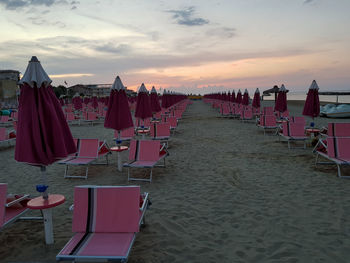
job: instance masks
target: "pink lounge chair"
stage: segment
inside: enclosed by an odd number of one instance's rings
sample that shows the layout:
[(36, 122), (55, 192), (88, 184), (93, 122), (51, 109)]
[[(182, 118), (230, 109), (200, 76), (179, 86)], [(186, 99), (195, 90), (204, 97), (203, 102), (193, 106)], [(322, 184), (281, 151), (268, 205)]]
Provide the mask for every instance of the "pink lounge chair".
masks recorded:
[(92, 125), (98, 121), (97, 113), (96, 112), (92, 112), (88, 111), (89, 112), (84, 112), (83, 114), (83, 118), (85, 122), (90, 123), (91, 123), (92, 126), (94, 126)]
[[(99, 158), (99, 157), (104, 156), (106, 157), (106, 163), (93, 163), (96, 164), (108, 164), (108, 156), (111, 152), (108, 146), (105, 142), (101, 142), (97, 139), (79, 139), (79, 143), (78, 152), (76, 156), (70, 156), (73, 158), (68, 158), (68, 160), (64, 160), (59, 162), (59, 164), (65, 164), (65, 171), (64, 178), (82, 178), (87, 179), (89, 166)], [(73, 175), (68, 175), (68, 165), (85, 165), (86, 169), (85, 176)]]
[(262, 114), (265, 115), (273, 115), (274, 114), (274, 110), (273, 107), (264, 107), (262, 110)]
[(5, 115), (1, 115), (3, 116), (0, 116), (0, 125), (3, 126), (7, 127), (12, 125), (12, 120), (8, 117), (10, 116)]
[(29, 195), (10, 195), (10, 197), (7, 193), (7, 184), (3, 183), (0, 183), (0, 230), (19, 219), (24, 213), (28, 212), (27, 203), (30, 200)]
[[(129, 162), (124, 164), (123, 166), (128, 168), (128, 181), (132, 180), (145, 181), (152, 182), (152, 172), (154, 167), (157, 166), (165, 167), (165, 157), (169, 155), (165, 148), (165, 145), (161, 145), (160, 140), (151, 140), (153, 141), (145, 140), (132, 140), (130, 144), (129, 157)], [(151, 170), (149, 178), (134, 178), (130, 177), (130, 168), (150, 168)], [(164, 160), (164, 165), (157, 165), (157, 163), (162, 160)]]
[(140, 186), (77, 186), (74, 190), (74, 204), (72, 230), (75, 234), (62, 249), (56, 257), (57, 261), (108, 261), (118, 261), (125, 262), (127, 261), (137, 234), (140, 230), (141, 225), (144, 224), (145, 213), (149, 205), (148, 193), (140, 194)]
[(170, 125), (170, 129), (174, 131), (176, 130), (177, 126), (177, 121), (176, 117), (169, 117), (168, 116), (167, 121)]
[(7, 146), (11, 146), (11, 142), (14, 142), (16, 139), (16, 137), (10, 138), (10, 137), (8, 133), (6, 128), (4, 127), (0, 127), (0, 146), (4, 146), (3, 145), (7, 144)]
[[(341, 166), (345, 165), (349, 166), (350, 164), (350, 137), (328, 137), (327, 140), (326, 148), (318, 150), (315, 151), (316, 155), (316, 159), (315, 164), (335, 164), (337, 165), (338, 173), (338, 177), (343, 178), (350, 178), (350, 174), (349, 176), (342, 176), (341, 173)], [(321, 156), (326, 159), (327, 159), (332, 162), (318, 162), (319, 156)]]
[(230, 107), (228, 103), (223, 103), (220, 108), (220, 112), (222, 116), (227, 117), (229, 117), (231, 115), (231, 111)]
[(253, 112), (251, 108), (246, 108), (248, 109), (244, 109), (241, 113), (240, 117), (241, 121), (246, 121), (253, 120)]
[[(135, 134), (135, 130), (134, 127), (130, 127), (130, 128), (125, 129), (120, 132), (120, 140), (125, 141), (129, 141), (134, 138)], [(117, 140), (118, 136), (118, 131), (115, 131), (114, 134), (114, 140)]]
[(264, 132), (264, 136), (266, 134), (266, 130), (272, 130), (276, 131), (277, 127), (276, 119), (274, 115), (261, 115), (260, 118), (260, 122), (258, 126), (259, 127), (263, 128)]
[(328, 123), (328, 136), (343, 137), (350, 137), (350, 123)]
[(291, 116), (289, 120), (290, 122), (303, 124), (305, 128), (306, 125), (306, 121), (305, 117), (301, 116)]
[(166, 143), (166, 148), (168, 148), (168, 144), (170, 137), (170, 125), (167, 121), (166, 123), (160, 123), (156, 124), (156, 123), (152, 125), (150, 130), (151, 138), (154, 140), (159, 140)]
[(303, 143), (303, 149), (307, 148), (306, 147), (306, 141), (308, 137), (306, 136), (305, 135), (304, 125), (301, 123), (297, 123), (285, 122), (282, 124), (283, 132), (278, 134), (280, 135), (280, 136), (287, 140), (288, 144), (288, 148), (291, 149), (291, 145), (290, 144), (293, 140), (293, 142), (302, 141)]

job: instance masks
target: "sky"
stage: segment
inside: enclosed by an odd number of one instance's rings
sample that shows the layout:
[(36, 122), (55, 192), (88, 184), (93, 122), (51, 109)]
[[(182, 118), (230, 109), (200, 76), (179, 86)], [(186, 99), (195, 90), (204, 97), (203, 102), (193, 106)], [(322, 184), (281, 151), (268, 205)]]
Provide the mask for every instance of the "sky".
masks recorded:
[(291, 91), (307, 91), (313, 79), (317, 81), (321, 91), (350, 90), (350, 29), (350, 0), (200, 0), (194, 1), (122, 0), (79, 0), (0, 0), (0, 69), (13, 69), (24, 73), (31, 56), (37, 56), (45, 70), (53, 81), (53, 85), (61, 85), (66, 81), (69, 87), (76, 84), (101, 84), (112, 83), (118, 74), (126, 87), (136, 90), (143, 82), (149, 90), (153, 85), (159, 90), (169, 89), (174, 91), (199, 94), (248, 88), (248, 92), (253, 92), (257, 87), (262, 90), (283, 84)]

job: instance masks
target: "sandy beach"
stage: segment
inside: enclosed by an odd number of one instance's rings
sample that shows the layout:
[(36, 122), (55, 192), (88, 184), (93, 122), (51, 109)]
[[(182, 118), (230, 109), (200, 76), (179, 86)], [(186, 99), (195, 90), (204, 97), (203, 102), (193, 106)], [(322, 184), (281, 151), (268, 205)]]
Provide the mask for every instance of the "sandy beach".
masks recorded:
[[(73, 190), (75, 185), (141, 185), (141, 191), (149, 192), (152, 204), (146, 215), (147, 226), (138, 234), (128, 262), (328, 262), (347, 263), (350, 259), (350, 180), (338, 179), (335, 165), (315, 167), (312, 148), (291, 150), (275, 136), (264, 136), (262, 131), (253, 123), (242, 123), (238, 120), (220, 117), (219, 112), (201, 101), (195, 101), (186, 111), (169, 143), (169, 156), (166, 161), (166, 168), (155, 168), (152, 183), (128, 182), (126, 169), (118, 173), (115, 152), (109, 158), (111, 162), (109, 166), (91, 166), (88, 179), (63, 179), (64, 166), (55, 163), (47, 168), (49, 192), (63, 194), (66, 198), (66, 203), (53, 209), (55, 244), (45, 245), (43, 223), (36, 221), (18, 221), (0, 232), (0, 262), (55, 262), (55, 256), (71, 237), (72, 212), (68, 208), (73, 202)], [(0, 150), (1, 182), (8, 183), (9, 193), (28, 193), (36, 197), (35, 185), (41, 182), (39, 169), (15, 161), (13, 147)], [(113, 131), (104, 128), (102, 123), (92, 126), (71, 126), (72, 135), (77, 138), (94, 138), (105, 139), (110, 146), (114, 146)], [(288, 108), (292, 116), (301, 116), (303, 102), (289, 100)], [(315, 122), (317, 127), (326, 126), (328, 122), (349, 122), (349, 119), (335, 119), (317, 118)], [(74, 167), (69, 170), (75, 174), (84, 174), (84, 167)], [(133, 169), (133, 174), (141, 176), (145, 171)], [(127, 152), (122, 152), (123, 161), (127, 161)], [(264, 101), (263, 105), (272, 105), (273, 101)], [(346, 169), (345, 173), (350, 174), (350, 169)]]

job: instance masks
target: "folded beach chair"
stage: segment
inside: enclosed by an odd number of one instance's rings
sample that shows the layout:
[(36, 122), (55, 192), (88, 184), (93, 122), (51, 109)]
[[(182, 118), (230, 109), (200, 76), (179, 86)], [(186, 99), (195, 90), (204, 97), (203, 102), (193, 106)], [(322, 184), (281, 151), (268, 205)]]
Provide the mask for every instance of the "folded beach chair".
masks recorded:
[[(98, 139), (79, 139), (79, 144), (78, 151), (77, 155), (69, 157), (64, 160), (60, 160), (59, 164), (65, 164), (65, 171), (64, 178), (82, 178), (87, 179), (88, 173), (89, 165), (93, 164), (98, 158), (104, 156), (106, 157), (106, 163), (94, 163), (95, 164), (108, 164), (108, 156), (111, 152), (107, 144), (103, 141), (100, 142)], [(85, 176), (73, 175), (68, 175), (68, 165), (85, 165), (86, 167)]]
[(259, 127), (263, 128), (264, 132), (264, 136), (266, 134), (266, 130), (272, 130), (276, 131), (277, 127), (276, 119), (274, 115), (261, 115), (260, 118), (258, 126)]
[[(315, 151), (316, 155), (315, 165), (316, 164), (335, 164), (337, 165), (338, 173), (338, 177), (343, 178), (350, 178), (350, 174), (349, 176), (342, 176), (341, 171), (341, 166), (348, 165), (346, 166), (350, 165), (350, 137), (329, 137), (326, 139), (327, 143), (323, 145), (325, 146), (324, 148), (320, 148)], [(331, 161), (329, 162), (320, 162), (318, 161), (319, 157), (320, 156)]]
[(14, 142), (16, 141), (15, 132), (13, 132), (13, 137), (10, 136), (10, 134), (8, 134), (7, 129), (4, 127), (0, 127), (0, 146), (6, 146), (4, 145), (10, 146), (12, 142)]
[[(169, 155), (166, 149), (166, 145), (162, 145), (159, 140), (132, 140), (130, 144), (129, 153), (129, 162), (124, 164), (123, 166), (128, 168), (128, 181), (132, 180), (145, 181), (152, 182), (152, 172), (154, 167), (157, 166), (165, 167), (165, 157)], [(134, 178), (130, 176), (130, 168), (150, 168), (151, 170), (149, 178)], [(162, 160), (164, 160), (164, 165), (156, 165)]]
[(7, 192), (7, 184), (3, 183), (0, 183), (0, 230), (1, 230), (5, 227), (14, 222), (27, 212), (29, 210), (27, 207), (27, 202), (30, 200), (29, 195), (8, 195)]
[[(125, 141), (129, 141), (134, 138), (135, 134), (135, 130), (134, 127), (130, 127), (130, 128), (125, 129), (120, 132), (120, 140)], [(118, 131), (115, 131), (114, 134), (114, 140), (117, 140), (118, 136)]]
[(140, 186), (77, 186), (74, 190), (74, 204), (72, 230), (75, 234), (62, 249), (56, 257), (56, 261), (90, 261), (118, 261), (125, 262), (127, 261), (137, 234), (140, 230), (141, 225), (144, 224), (145, 213), (149, 204), (148, 193), (140, 194)]
[[(283, 132), (281, 133), (282, 132), (279, 133), (280, 137), (282, 137), (287, 140), (288, 144), (288, 148), (291, 149), (291, 147), (290, 143), (293, 142), (299, 142), (297, 141), (303, 142), (303, 149), (307, 148), (306, 147), (306, 141), (308, 138), (305, 134), (304, 125), (301, 123), (283, 122), (282, 126)], [(293, 147), (296, 148), (301, 148), (299, 147)]]

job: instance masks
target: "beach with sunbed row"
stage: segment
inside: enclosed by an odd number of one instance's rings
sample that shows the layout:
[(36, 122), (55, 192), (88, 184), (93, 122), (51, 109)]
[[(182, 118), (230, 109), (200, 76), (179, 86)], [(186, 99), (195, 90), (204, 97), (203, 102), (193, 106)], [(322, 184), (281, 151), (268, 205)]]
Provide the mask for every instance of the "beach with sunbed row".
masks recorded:
[[(45, 245), (43, 223), (39, 221), (19, 221), (0, 232), (1, 248), (1, 262), (54, 262), (57, 254), (72, 236), (72, 211), (68, 210), (74, 199), (74, 187), (78, 185), (140, 185), (142, 192), (148, 192), (152, 203), (145, 216), (146, 227), (142, 228), (135, 241), (128, 262), (346, 262), (350, 255), (348, 247), (350, 234), (348, 180), (337, 178), (335, 166), (315, 166), (315, 156), (312, 152), (311, 140), (307, 142), (307, 148), (291, 150), (274, 135), (264, 135), (254, 122), (242, 122), (237, 119), (223, 117), (217, 109), (201, 101), (194, 101), (186, 110), (169, 142), (165, 168), (153, 168), (153, 182), (128, 182), (126, 167), (120, 173), (117, 169), (117, 158), (115, 152), (109, 156), (109, 166), (90, 165), (88, 179), (64, 179), (64, 166), (56, 163), (47, 167), (48, 192), (62, 194), (67, 199), (65, 203), (53, 209), (53, 219), (55, 244)], [(14, 147), (0, 150), (2, 181), (6, 182), (10, 193), (27, 193), (37, 196), (34, 186), (42, 180), (39, 168), (14, 161)], [(113, 129), (105, 129), (102, 122), (92, 125), (70, 125), (73, 138), (99, 138), (111, 146), (115, 145)], [(291, 116), (301, 116), (303, 105), (302, 101), (288, 101), (288, 109)], [(317, 117), (314, 121), (317, 127), (322, 127), (335, 120)], [(147, 169), (136, 169), (133, 174), (140, 177), (149, 172)], [(69, 170), (74, 174), (81, 174), (84, 168), (74, 167)], [(128, 160), (128, 152), (121, 152), (123, 163)], [(261, 106), (273, 106), (274, 102), (265, 100)], [(29, 213), (37, 216), (38, 210)], [(345, 118), (336, 122), (347, 122)], [(307, 118), (308, 124), (312, 118)]]

